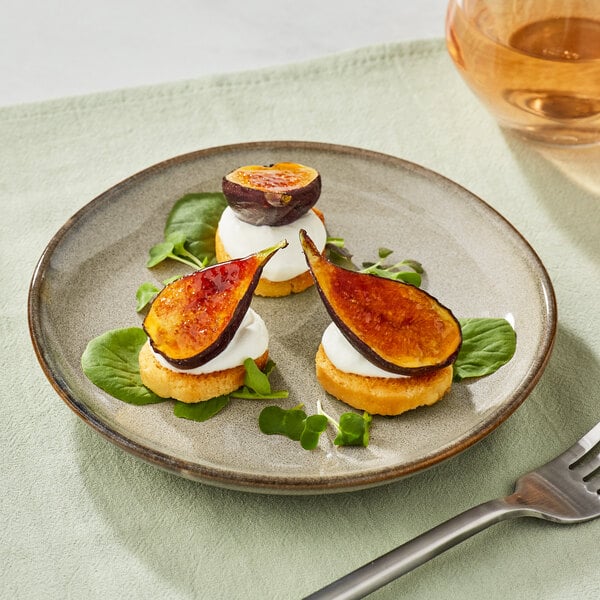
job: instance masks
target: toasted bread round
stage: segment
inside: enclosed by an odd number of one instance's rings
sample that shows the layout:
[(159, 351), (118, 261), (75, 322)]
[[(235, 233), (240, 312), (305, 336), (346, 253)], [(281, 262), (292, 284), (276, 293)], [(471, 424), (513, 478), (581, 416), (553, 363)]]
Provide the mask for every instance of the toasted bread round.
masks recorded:
[[(275, 282), (261, 277), (254, 293), (259, 296), (272, 297), (281, 297), (296, 293), (302, 292), (313, 285), (314, 281), (308, 270), (291, 279)], [(215, 237), (215, 248), (216, 258), (218, 262), (225, 262), (232, 258), (226, 251), (220, 238), (218, 228)]]
[[(142, 348), (139, 354), (139, 364), (140, 374), (143, 384), (157, 395), (164, 398), (172, 398), (187, 403), (195, 403), (208, 400), (215, 397), (233, 392), (244, 384), (245, 372), (245, 367), (241, 365), (229, 369), (203, 374), (182, 373), (173, 371), (165, 367), (158, 362), (147, 342)], [(268, 350), (255, 361), (262, 370), (268, 361)]]
[(325, 390), (336, 398), (357, 409), (366, 411), (371, 414), (388, 415), (397, 415), (420, 406), (434, 404), (450, 389), (452, 382), (452, 365), (429, 373), (410, 377), (392, 378), (369, 377), (341, 371), (334, 366), (327, 356), (321, 343), (316, 354), (316, 373), (317, 379)]

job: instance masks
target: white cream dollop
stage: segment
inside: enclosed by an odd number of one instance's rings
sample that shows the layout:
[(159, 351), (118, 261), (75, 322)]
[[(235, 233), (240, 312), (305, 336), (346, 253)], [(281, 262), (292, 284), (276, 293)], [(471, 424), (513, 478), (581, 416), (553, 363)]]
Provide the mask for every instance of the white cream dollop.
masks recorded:
[(272, 246), (285, 239), (288, 243), (287, 247), (277, 252), (264, 267), (262, 277), (274, 282), (286, 281), (299, 275), (308, 269), (299, 238), (300, 228), (305, 230), (321, 252), (325, 246), (326, 240), (326, 230), (324, 224), (315, 213), (311, 210), (292, 223), (286, 225), (274, 226), (263, 225), (259, 226), (249, 224), (238, 219), (231, 208), (227, 207), (224, 211), (218, 225), (218, 233), (226, 253), (233, 258), (243, 257)]
[(204, 374), (229, 369), (243, 364), (244, 360), (248, 358), (257, 359), (268, 349), (269, 338), (267, 328), (263, 320), (251, 307), (247, 312), (233, 338), (221, 353), (209, 361), (193, 369), (180, 369), (171, 364), (161, 355), (153, 351), (156, 360), (164, 367), (175, 372), (193, 374)]
[(387, 378), (401, 378), (405, 376), (386, 371), (380, 368), (368, 360), (354, 348), (341, 332), (337, 326), (332, 322), (325, 330), (322, 337), (322, 343), (324, 351), (330, 361), (338, 370), (363, 376)]

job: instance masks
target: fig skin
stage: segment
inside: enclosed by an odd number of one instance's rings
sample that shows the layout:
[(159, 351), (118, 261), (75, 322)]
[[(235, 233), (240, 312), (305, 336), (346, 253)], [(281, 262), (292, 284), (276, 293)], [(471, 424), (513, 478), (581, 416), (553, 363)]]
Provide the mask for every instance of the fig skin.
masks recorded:
[(258, 226), (263, 225), (276, 226), (292, 223), (313, 207), (319, 199), (321, 191), (321, 176), (315, 169), (296, 163), (279, 163), (267, 166), (251, 165), (238, 168), (224, 177), (222, 183), (222, 190), (229, 205), (240, 220)]
[(389, 372), (409, 376), (427, 373), (451, 365), (455, 360), (462, 344), (462, 335), (459, 322), (450, 310), (425, 291), (406, 283), (342, 268), (327, 261), (318, 250), (306, 232), (301, 229), (300, 238), (307, 262), (324, 305), (335, 324), (356, 350), (372, 363)]
[(249, 307), (264, 266), (278, 250), (287, 246), (287, 240), (247, 257), (216, 264), (181, 277), (164, 288), (153, 301), (143, 323), (143, 327), (154, 351), (161, 355), (171, 364), (181, 369), (192, 369), (206, 363), (221, 353), (230, 342), (241, 323)]

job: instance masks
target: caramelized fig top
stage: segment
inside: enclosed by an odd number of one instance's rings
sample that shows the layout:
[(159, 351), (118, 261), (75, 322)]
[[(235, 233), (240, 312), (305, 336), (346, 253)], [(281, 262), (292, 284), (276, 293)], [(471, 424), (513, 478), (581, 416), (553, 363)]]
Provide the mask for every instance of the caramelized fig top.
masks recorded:
[(305, 231), (300, 231), (302, 246), (322, 300), (332, 319), (351, 344), (366, 358), (383, 369), (393, 373), (408, 375), (423, 373), (447, 366), (455, 360), (462, 342), (460, 325), (452, 312), (423, 290), (403, 282), (379, 277), (342, 268), (327, 261), (319, 252)]
[(185, 276), (166, 286), (154, 300), (143, 323), (153, 349), (178, 368), (191, 369), (201, 365), (218, 355), (232, 339), (249, 307), (253, 292), (258, 283), (263, 267), (276, 251), (288, 245), (285, 241), (273, 247), (243, 258), (213, 265)]
[(240, 167), (225, 176), (222, 183), (222, 189), (229, 205), (240, 220), (256, 225), (284, 225), (292, 222), (307, 212), (317, 201), (321, 192), (321, 176), (314, 168), (291, 162), (281, 162), (276, 164), (264, 166), (258, 165), (251, 165)]

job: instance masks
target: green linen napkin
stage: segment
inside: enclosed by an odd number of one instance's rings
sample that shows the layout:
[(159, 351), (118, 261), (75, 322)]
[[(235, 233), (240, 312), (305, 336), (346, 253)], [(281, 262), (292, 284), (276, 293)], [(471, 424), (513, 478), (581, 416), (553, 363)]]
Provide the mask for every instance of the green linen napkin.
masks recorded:
[[(533, 146), (501, 131), (460, 80), (439, 40), (372, 47), (295, 65), (0, 109), (0, 181), (1, 321), (3, 336), (0, 352), (2, 378), (0, 408), (3, 465), (0, 473), (1, 531), (0, 581), (5, 598), (170, 598), (299, 598), (478, 502), (509, 493), (517, 476), (561, 452), (600, 419), (600, 200), (599, 149), (561, 150)], [(370, 490), (329, 496), (285, 497), (229, 491), (190, 482), (148, 466), (106, 442), (68, 410), (41, 373), (28, 338), (26, 315), (27, 289), (36, 261), (54, 232), (80, 207), (109, 187), (146, 166), (181, 153), (227, 143), (270, 139), (310, 140), (358, 146), (393, 154), (436, 170), (472, 190), (506, 216), (531, 243), (547, 267), (555, 285), (559, 309), (559, 327), (553, 356), (537, 388), (515, 414), (489, 437), (452, 460), (403, 481)], [(598, 551), (600, 521), (565, 528), (533, 519), (498, 524), (374, 594), (373, 598), (495, 598), (568, 599), (597, 598), (600, 590)]]

